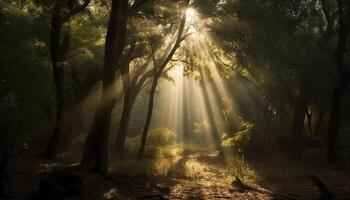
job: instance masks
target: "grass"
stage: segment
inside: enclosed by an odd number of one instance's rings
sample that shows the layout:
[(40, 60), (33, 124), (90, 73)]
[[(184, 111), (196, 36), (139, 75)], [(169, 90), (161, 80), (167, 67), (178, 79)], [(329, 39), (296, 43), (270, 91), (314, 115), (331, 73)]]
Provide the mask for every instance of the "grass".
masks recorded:
[(136, 146), (133, 141), (127, 143), (126, 154), (126, 158), (121, 160), (119, 159), (111, 165), (111, 169), (119, 173), (131, 176), (178, 176), (190, 178), (204, 176), (204, 172), (206, 168), (204, 164), (199, 162), (194, 159), (186, 158), (186, 154), (187, 155), (198, 152), (202, 149), (204, 149), (199, 146), (194, 144), (187, 144), (181, 145), (177, 144), (167, 145), (148, 145), (146, 148), (144, 159), (141, 161), (136, 160), (137, 150), (137, 144)]
[(132, 176), (140, 175), (149, 176), (167, 176), (170, 174), (183, 152), (183, 147), (180, 145), (167, 145), (163, 146), (149, 146), (146, 148), (145, 157), (142, 161), (136, 161), (136, 149), (129, 148), (127, 154), (127, 159), (119, 160), (112, 165), (112, 169), (120, 173)]

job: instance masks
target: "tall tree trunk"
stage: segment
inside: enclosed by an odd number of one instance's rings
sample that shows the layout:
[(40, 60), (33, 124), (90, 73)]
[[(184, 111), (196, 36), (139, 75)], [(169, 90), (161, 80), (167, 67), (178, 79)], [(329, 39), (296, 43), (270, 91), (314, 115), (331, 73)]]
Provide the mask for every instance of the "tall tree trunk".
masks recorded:
[(312, 112), (309, 112), (307, 109), (305, 115), (306, 115), (308, 124), (308, 129), (311, 136), (313, 134), (312, 127)]
[(286, 113), (285, 108), (283, 104), (280, 108), (279, 113), (279, 133), (280, 131), (279, 136), (280, 138), (278, 139), (282, 140), (284, 136), (284, 127), (285, 127), (284, 125), (285, 111)]
[[(48, 158), (52, 159), (56, 156), (59, 143), (61, 138), (64, 133), (64, 66), (63, 62), (67, 53), (70, 36), (69, 29), (66, 33), (65, 37), (61, 40), (61, 34), (62, 28), (64, 23), (68, 21), (70, 17), (84, 10), (88, 5), (91, 0), (86, 0), (82, 5), (76, 4), (80, 6), (74, 7), (72, 3), (75, 0), (68, 0), (67, 2), (63, 1), (56, 1), (52, 12), (51, 21), (50, 49), (50, 53), (52, 65), (53, 75), (55, 88), (56, 100), (56, 119), (54, 129), (52, 134), (49, 140), (48, 145), (43, 155)], [(69, 13), (65, 15), (63, 12), (67, 6)]]
[(272, 105), (270, 105), (270, 109), (268, 113), (268, 144), (272, 144), (273, 130), (273, 113), (274, 109)]
[(61, 137), (64, 133), (64, 81), (63, 83), (64, 77), (64, 70), (62, 54), (60, 40), (61, 31), (63, 23), (61, 16), (62, 3), (56, 3), (52, 14), (51, 23), (51, 29), (50, 50), (51, 58), (55, 89), (56, 99), (56, 119), (54, 129), (52, 134), (49, 140), (48, 145), (44, 153), (44, 156), (51, 159), (55, 157), (59, 142)]
[(292, 155), (293, 157), (297, 157), (301, 155), (302, 149), (301, 150), (302, 144), (302, 135), (304, 126), (305, 116), (305, 112), (306, 114), (309, 98), (309, 92), (307, 88), (307, 83), (301, 86), (301, 89), (296, 101), (296, 102), (293, 119), (292, 136)]
[(330, 122), (328, 131), (327, 150), (327, 159), (330, 163), (334, 161), (336, 157), (336, 138), (338, 134), (339, 129), (340, 109), (341, 104), (344, 94), (345, 90), (348, 86), (350, 81), (350, 72), (348, 67), (345, 63), (345, 55), (350, 29), (350, 1), (346, 0), (337, 0), (338, 9), (339, 17), (339, 29), (337, 47), (334, 53), (334, 58), (338, 72), (339, 78), (336, 84), (333, 94), (332, 101), (332, 105), (330, 117)]
[(108, 142), (111, 114), (116, 99), (115, 94), (111, 94), (108, 89), (114, 84), (115, 78), (115, 73), (119, 68), (118, 63), (123, 51), (125, 45), (128, 11), (128, 0), (113, 0), (108, 26), (105, 45), (104, 69), (103, 84), (103, 92), (95, 116), (94, 125), (86, 139), (81, 164), (83, 166), (91, 166), (94, 171), (99, 173), (107, 171), (108, 162), (107, 157)]
[(332, 162), (335, 160), (336, 156), (336, 141), (339, 130), (340, 118), (340, 109), (345, 90), (349, 83), (349, 81), (348, 81), (344, 83), (338, 82), (334, 89), (332, 100), (332, 105), (331, 109), (329, 127), (328, 131), (327, 146), (327, 156), (328, 162)]
[(143, 131), (141, 141), (140, 148), (139, 146), (138, 160), (142, 160), (144, 155), (147, 138), (148, 132), (152, 117), (153, 110), (154, 104), (154, 98), (159, 77), (154, 77), (151, 88), (149, 101), (147, 115)]
[(203, 83), (202, 88), (203, 86), (202, 90), (204, 98), (204, 100), (207, 110), (208, 114), (209, 126), (209, 130), (213, 140), (216, 150), (218, 150), (221, 152), (222, 152), (221, 143), (221, 141), (218, 130), (221, 130), (215, 122), (215, 115), (210, 102), (210, 97), (207, 90), (208, 90), (204, 84), (206, 83)]
[[(115, 144), (118, 157), (122, 157), (124, 153), (124, 147), (129, 123), (132, 106), (140, 90), (142, 90), (142, 87), (139, 87), (141, 82), (143, 86), (143, 81), (139, 81), (136, 85), (136, 87), (128, 85), (128, 89), (132, 95), (130, 104), (126, 110), (125, 119), (121, 119), (120, 127), (118, 131)], [(186, 16), (185, 11), (181, 21), (181, 22), (176, 40), (174, 45), (171, 49), (171, 46), (169, 47), (170, 51), (166, 51), (160, 59), (160, 63), (159, 67), (156, 63), (154, 55), (153, 54), (154, 70), (154, 78), (158, 79), (176, 51), (180, 46), (181, 42), (186, 38), (182, 36), (185, 28)], [(185, 0), (184, 3), (185, 3), (184, 7), (186, 9), (189, 4), (189, 0)], [(129, 74), (126, 69), (122, 69), (125, 70), (122, 74)], [(124, 78), (129, 78), (128, 76), (124, 76)], [(140, 79), (146, 80), (144, 77)], [(153, 109), (150, 111), (152, 115)], [(130, 81), (123, 81), (128, 83)], [(124, 110), (122, 114), (124, 116)], [(126, 106), (125, 103), (124, 101), (124, 106)], [(156, 86), (158, 82), (157, 79)]]
[(182, 90), (183, 94), (182, 100), (183, 110), (182, 118), (183, 130), (182, 128), (183, 134), (183, 142), (188, 142), (190, 138), (190, 133), (191, 129), (190, 127), (192, 122), (190, 120), (190, 113), (188, 107), (189, 107), (188, 94), (189, 96), (188, 92), (189, 88), (188, 89), (188, 84), (186, 84), (185, 79), (183, 83), (184, 85)]
[(128, 131), (130, 122), (132, 109), (136, 98), (136, 96), (131, 94), (128, 94), (128, 91), (125, 95), (124, 100), (123, 109), (121, 117), (119, 124), (118, 132), (117, 133), (115, 143), (115, 151), (117, 156), (121, 158), (122, 157), (124, 156), (124, 149)]
[(320, 108), (318, 115), (317, 121), (316, 122), (315, 127), (314, 129), (316, 134), (321, 135), (322, 135), (324, 134), (321, 134), (322, 130), (323, 123), (324, 119), (323, 120), (324, 116), (324, 108), (322, 108), (324, 107)]

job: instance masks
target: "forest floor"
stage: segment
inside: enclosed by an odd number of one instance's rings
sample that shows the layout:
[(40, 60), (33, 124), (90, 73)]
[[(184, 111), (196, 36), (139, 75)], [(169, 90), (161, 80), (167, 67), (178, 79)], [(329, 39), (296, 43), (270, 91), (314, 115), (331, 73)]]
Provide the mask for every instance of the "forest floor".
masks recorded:
[[(260, 177), (252, 181), (248, 178), (241, 176), (243, 182), (252, 188), (244, 191), (232, 185), (232, 181), (238, 173), (231, 170), (227, 167), (227, 161), (217, 152), (199, 151), (189, 153), (163, 161), (171, 166), (160, 169), (166, 171), (166, 175), (151, 175), (122, 173), (118, 170), (112, 170), (108, 176), (104, 176), (78, 171), (71, 172), (82, 179), (82, 184), (79, 190), (79, 197), (65, 198), (66, 199), (84, 199), (88, 200), (109, 199), (220, 199), (319, 199), (320, 194), (316, 187), (305, 177), (305, 173), (312, 173), (321, 178), (338, 199), (350, 199), (350, 171), (332, 166), (321, 165), (307, 157), (297, 163), (291, 163), (279, 155), (271, 155), (256, 161), (249, 165), (253, 169), (256, 177)], [(56, 161), (50, 161), (31, 157), (23, 158), (9, 161), (5, 179), (7, 193), (14, 199), (50, 199), (33, 196), (39, 189), (40, 181), (49, 175), (52, 171), (65, 169), (72, 162), (63, 158)], [(300, 170), (295, 166), (309, 166)], [(134, 165), (136, 161), (130, 161), (129, 165)], [(125, 171), (134, 171), (131, 167)], [(135, 167), (146, 167), (144, 164)]]

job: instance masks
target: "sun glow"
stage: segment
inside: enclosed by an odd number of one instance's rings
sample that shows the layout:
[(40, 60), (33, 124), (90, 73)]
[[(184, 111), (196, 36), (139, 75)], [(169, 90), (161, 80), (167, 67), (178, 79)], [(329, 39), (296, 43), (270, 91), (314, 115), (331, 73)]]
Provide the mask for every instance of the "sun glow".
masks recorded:
[(192, 8), (188, 8), (186, 11), (186, 17), (188, 22), (191, 22), (195, 19), (197, 15), (196, 10), (195, 10)]
[[(179, 139), (183, 144), (190, 145), (195, 141), (199, 144), (206, 148), (218, 150), (220, 145), (220, 138), (226, 133), (230, 133), (239, 127), (239, 123), (236, 103), (220, 70), (221, 66), (214, 55), (213, 46), (215, 46), (215, 42), (205, 27), (205, 20), (201, 20), (196, 10), (189, 7), (186, 11), (186, 26), (184, 35), (188, 35), (183, 45), (182, 53), (176, 54), (173, 64), (167, 74), (167, 78), (161, 81), (159, 88), (159, 96), (156, 97), (155, 106), (154, 118), (152, 119), (154, 127), (164, 127), (169, 128), (178, 133)], [(187, 76), (185, 70), (192, 57), (194, 62), (198, 61), (194, 71)], [(189, 59), (182, 62), (181, 59)], [(216, 54), (220, 53), (218, 48)]]

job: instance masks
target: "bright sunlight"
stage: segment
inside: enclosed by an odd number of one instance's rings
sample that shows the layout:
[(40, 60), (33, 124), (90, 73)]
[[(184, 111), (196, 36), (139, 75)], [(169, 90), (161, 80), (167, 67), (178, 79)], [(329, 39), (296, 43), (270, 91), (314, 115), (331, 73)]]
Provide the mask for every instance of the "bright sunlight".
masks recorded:
[(196, 18), (197, 14), (195, 9), (191, 8), (187, 8), (186, 11), (186, 17), (188, 22), (193, 22)]

